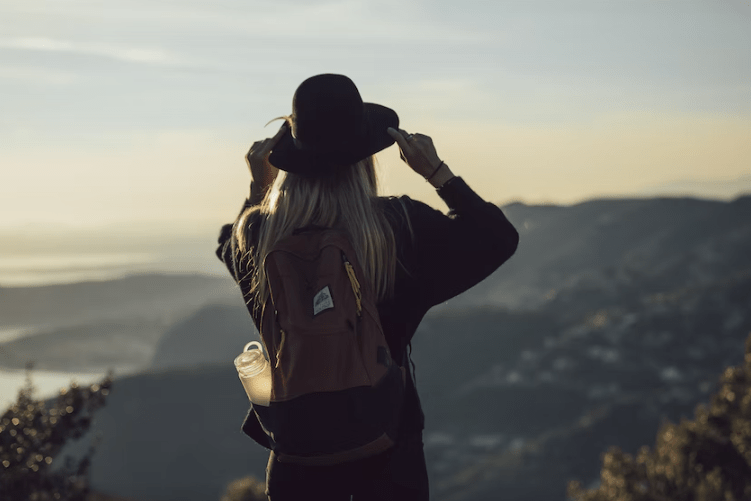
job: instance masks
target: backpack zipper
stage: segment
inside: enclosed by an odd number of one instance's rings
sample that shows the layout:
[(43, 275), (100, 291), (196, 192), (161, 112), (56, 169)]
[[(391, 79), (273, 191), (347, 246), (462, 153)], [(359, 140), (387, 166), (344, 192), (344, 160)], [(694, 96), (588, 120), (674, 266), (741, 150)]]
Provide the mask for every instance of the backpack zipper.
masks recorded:
[(345, 255), (342, 251), (342, 258), (344, 265), (346, 271), (353, 291), (355, 296), (357, 310), (357, 314), (358, 318), (361, 317), (362, 309), (362, 298), (361, 287), (357, 279), (354, 268)]
[(280, 329), (281, 336), (281, 340), (277, 351), (276, 358), (276, 363), (275, 368), (279, 368), (281, 354), (283, 349), (286, 337), (286, 335), (283, 329)]

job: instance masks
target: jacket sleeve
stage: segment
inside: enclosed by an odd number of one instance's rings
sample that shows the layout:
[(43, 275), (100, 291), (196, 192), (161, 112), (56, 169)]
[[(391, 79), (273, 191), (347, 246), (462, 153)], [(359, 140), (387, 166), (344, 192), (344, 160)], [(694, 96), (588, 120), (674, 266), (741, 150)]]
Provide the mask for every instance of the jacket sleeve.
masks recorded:
[(238, 269), (239, 264), (235, 258), (234, 260), (237, 249), (237, 243), (234, 238), (234, 225), (243, 220), (242, 216), (244, 215), (246, 211), (254, 206), (250, 199), (246, 199), (234, 223), (226, 224), (221, 227), (218, 239), (218, 245), (216, 252), (218, 259), (224, 263), (235, 282), (240, 283), (240, 277), (243, 276), (242, 271)]
[(245, 201), (234, 223), (223, 225), (220, 231), (216, 253), (217, 257), (224, 263), (234, 280), (239, 283), (242, 271), (237, 269), (237, 263), (234, 262), (234, 253), (237, 245), (233, 238), (233, 229), (235, 224), (242, 220), (242, 216), (251, 208), (259, 206), (263, 199), (268, 186), (261, 186), (251, 180), (250, 192), (249, 196)]
[(232, 254), (232, 245), (231, 241), (232, 237), (233, 224), (226, 224), (222, 226), (218, 239), (218, 246), (216, 250), (216, 254), (219, 260), (223, 262), (234, 279), (237, 280), (234, 271), (233, 273)]
[(410, 200), (409, 217), (413, 235), (412, 244), (412, 276), (415, 289), (419, 295), (419, 301), (426, 307), (437, 305), (469, 289), (487, 277), (514, 254), (518, 244), (519, 234), (498, 206), (485, 201), (478, 195), (458, 176), (446, 183), (437, 193), (445, 201), (450, 210), (447, 216), (421, 202)]

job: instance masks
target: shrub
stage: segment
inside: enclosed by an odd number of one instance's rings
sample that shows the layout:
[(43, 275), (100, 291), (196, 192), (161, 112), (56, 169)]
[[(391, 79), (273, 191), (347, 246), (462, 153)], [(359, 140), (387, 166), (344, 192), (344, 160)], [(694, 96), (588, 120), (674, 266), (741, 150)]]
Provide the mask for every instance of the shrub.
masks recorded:
[(666, 422), (658, 432), (654, 450), (643, 446), (635, 457), (615, 447), (604, 453), (600, 487), (590, 490), (582, 489), (580, 482), (571, 482), (568, 487), (568, 496), (576, 501), (735, 501), (751, 499), (751, 334), (746, 341), (744, 363), (737, 367), (728, 367), (720, 378), (719, 390), (712, 397), (709, 406), (700, 405), (696, 408), (694, 420), (683, 420), (678, 424)]
[(267, 501), (267, 497), (265, 493), (265, 483), (251, 476), (248, 476), (237, 480), (230, 483), (227, 487), (226, 493), (222, 496), (221, 501)]
[(99, 383), (81, 388), (74, 383), (67, 389), (63, 389), (49, 409), (43, 400), (34, 400), (29, 366), (25, 385), (19, 392), (17, 401), (0, 416), (0, 499), (10, 500), (47, 501), (57, 500), (72, 501), (84, 501), (89, 491), (89, 469), (91, 457), (94, 451), (94, 443), (80, 460), (74, 461), (68, 457), (64, 464), (52, 470), (53, 462), (59, 463), (58, 453), (67, 442), (80, 438), (90, 428), (93, 413), (104, 405), (111, 386), (111, 380), (109, 376)]

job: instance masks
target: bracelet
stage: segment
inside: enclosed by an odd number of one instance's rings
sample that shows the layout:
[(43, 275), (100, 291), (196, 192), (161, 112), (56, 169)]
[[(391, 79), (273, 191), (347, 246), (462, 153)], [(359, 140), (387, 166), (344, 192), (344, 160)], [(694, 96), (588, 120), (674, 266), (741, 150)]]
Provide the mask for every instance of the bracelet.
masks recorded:
[(453, 176), (442, 184), (441, 186), (437, 187), (436, 186), (436, 190), (440, 191), (444, 189), (446, 187), (452, 184), (456, 179), (460, 179), (459, 178), (458, 176)]
[(444, 164), (444, 161), (441, 161), (431, 175), (424, 179), (429, 182), (435, 175), (440, 169)]

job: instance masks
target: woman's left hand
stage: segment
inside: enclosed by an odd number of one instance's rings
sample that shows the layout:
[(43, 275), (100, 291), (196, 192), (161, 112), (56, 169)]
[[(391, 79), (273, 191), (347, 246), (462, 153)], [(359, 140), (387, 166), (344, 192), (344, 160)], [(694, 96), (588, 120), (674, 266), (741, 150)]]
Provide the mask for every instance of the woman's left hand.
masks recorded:
[(400, 155), (403, 161), (424, 178), (428, 178), (431, 174), (435, 172), (442, 162), (439, 158), (431, 138), (423, 134), (416, 133), (410, 134), (401, 129), (388, 128), (387, 132), (398, 144), (400, 151)]
[(251, 147), (246, 156), (246, 160), (251, 174), (252, 180), (263, 188), (266, 188), (273, 183), (278, 173), (278, 169), (269, 163), (269, 157), (275, 145), (287, 130), (288, 127), (286, 122), (274, 136), (260, 141), (256, 141)]

